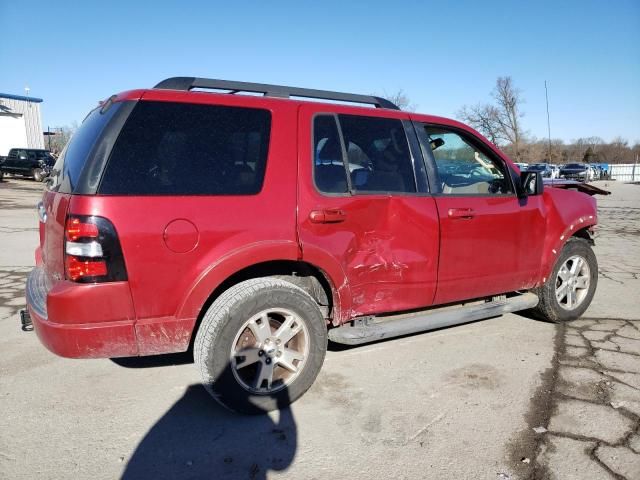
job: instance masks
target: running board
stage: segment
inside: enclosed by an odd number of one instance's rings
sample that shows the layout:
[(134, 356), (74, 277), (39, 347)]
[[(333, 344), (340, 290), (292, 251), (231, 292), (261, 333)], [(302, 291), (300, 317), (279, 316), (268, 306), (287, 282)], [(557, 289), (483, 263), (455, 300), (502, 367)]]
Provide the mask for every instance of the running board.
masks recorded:
[(472, 303), (436, 308), (425, 311), (382, 317), (366, 317), (356, 318), (348, 324), (329, 330), (328, 337), (333, 342), (350, 345), (362, 344), (381, 340), (455, 325), (502, 315), (503, 314), (533, 308), (538, 304), (538, 297), (532, 293), (525, 293), (513, 297), (497, 296), (488, 301), (477, 301)]

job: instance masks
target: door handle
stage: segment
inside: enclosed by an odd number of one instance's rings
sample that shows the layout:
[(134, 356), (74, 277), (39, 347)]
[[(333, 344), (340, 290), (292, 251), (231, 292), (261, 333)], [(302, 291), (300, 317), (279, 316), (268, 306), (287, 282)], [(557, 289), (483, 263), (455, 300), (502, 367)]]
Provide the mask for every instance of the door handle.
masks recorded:
[(472, 219), (475, 215), (474, 209), (469, 208), (452, 208), (448, 210), (448, 217), (451, 218), (468, 219)]
[(346, 213), (342, 210), (338, 209), (323, 209), (321, 210), (314, 210), (309, 213), (309, 218), (312, 223), (339, 223), (345, 221), (346, 217)]

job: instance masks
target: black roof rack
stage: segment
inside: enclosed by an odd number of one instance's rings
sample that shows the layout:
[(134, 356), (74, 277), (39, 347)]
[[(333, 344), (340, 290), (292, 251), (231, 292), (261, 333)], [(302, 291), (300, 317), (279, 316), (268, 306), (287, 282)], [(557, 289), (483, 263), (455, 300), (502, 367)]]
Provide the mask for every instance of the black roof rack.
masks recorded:
[(378, 108), (401, 110), (398, 106), (386, 99), (374, 96), (327, 91), (277, 85), (263, 84), (223, 80), (189, 77), (174, 77), (163, 80), (153, 88), (162, 89), (184, 90), (188, 91), (197, 88), (220, 90), (227, 90), (231, 93), (243, 92), (262, 93), (266, 96), (285, 98), (292, 96), (297, 97), (322, 99), (367, 104), (371, 104)]

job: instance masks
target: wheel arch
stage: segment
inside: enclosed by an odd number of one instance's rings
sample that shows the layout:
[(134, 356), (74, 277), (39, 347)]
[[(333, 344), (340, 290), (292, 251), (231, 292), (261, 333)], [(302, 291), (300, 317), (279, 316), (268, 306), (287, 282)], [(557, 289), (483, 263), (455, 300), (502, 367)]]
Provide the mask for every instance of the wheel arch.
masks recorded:
[[(192, 330), (190, 344), (192, 345), (197, 331), (204, 315), (212, 304), (224, 292), (235, 285), (243, 281), (256, 278), (269, 277), (279, 278), (290, 282), (306, 291), (318, 304), (328, 322), (341, 318), (341, 313), (344, 307), (341, 303), (341, 298), (335, 286), (335, 280), (330, 277), (324, 269), (305, 261), (280, 258), (282, 259), (271, 259), (243, 266), (224, 276), (224, 278), (217, 277), (214, 281), (202, 279), (199, 284), (206, 282), (208, 295), (198, 300), (191, 298), (183, 304), (180, 315), (195, 317), (195, 322)], [(197, 312), (189, 313), (196, 301), (199, 305)], [(201, 285), (196, 290), (203, 290)]]
[(543, 260), (542, 274), (541, 283), (544, 283), (551, 273), (555, 265), (558, 256), (568, 241), (572, 238), (581, 238), (588, 241), (590, 245), (594, 245), (592, 230), (596, 223), (592, 222), (586, 225), (584, 223), (586, 222), (581, 222), (582, 224), (577, 227), (573, 224), (569, 226), (555, 242), (547, 245)]
[(538, 281), (538, 285), (543, 284), (552, 272), (558, 256), (569, 239), (573, 237), (582, 238), (593, 243), (591, 232), (593, 228), (597, 223), (597, 206), (596, 199), (584, 193), (551, 187), (545, 188), (543, 197), (546, 211), (546, 228), (541, 261), (540, 275)]

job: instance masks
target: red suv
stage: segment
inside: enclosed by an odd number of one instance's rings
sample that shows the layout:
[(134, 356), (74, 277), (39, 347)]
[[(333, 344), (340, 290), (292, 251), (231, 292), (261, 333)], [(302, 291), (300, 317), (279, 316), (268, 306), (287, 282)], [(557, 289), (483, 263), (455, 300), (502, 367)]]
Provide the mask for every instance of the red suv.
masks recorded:
[(128, 91), (111, 97), (90, 113), (57, 161), (40, 205), (40, 245), (27, 286), (28, 311), (41, 342), (54, 353), (68, 357), (119, 357), (187, 351), (191, 346), (205, 385), (215, 399), (233, 410), (258, 413), (296, 400), (311, 386), (323, 362), (328, 341), (358, 344), (527, 309), (555, 322), (578, 318), (591, 302), (597, 283), (597, 262), (591, 248), (591, 230), (597, 221), (595, 199), (580, 192), (545, 187), (538, 172), (519, 173), (513, 162), (470, 127), (449, 119), (400, 111), (393, 103), (377, 97), (240, 82), (180, 77), (163, 81), (153, 89)]

